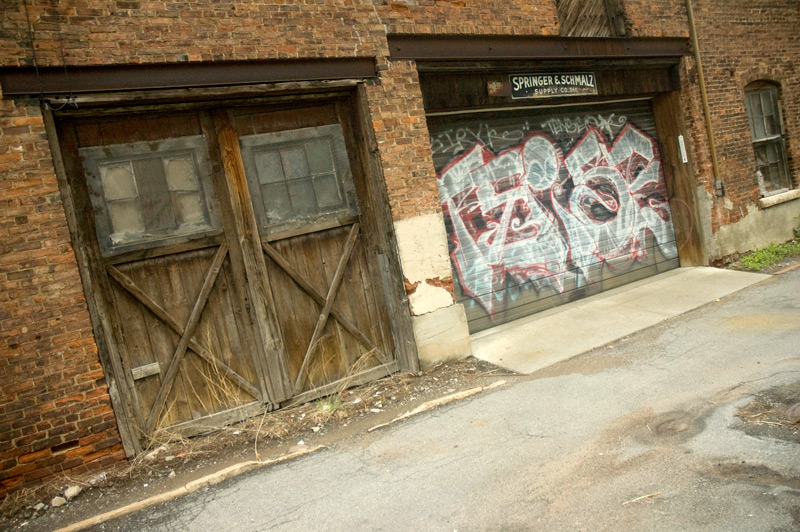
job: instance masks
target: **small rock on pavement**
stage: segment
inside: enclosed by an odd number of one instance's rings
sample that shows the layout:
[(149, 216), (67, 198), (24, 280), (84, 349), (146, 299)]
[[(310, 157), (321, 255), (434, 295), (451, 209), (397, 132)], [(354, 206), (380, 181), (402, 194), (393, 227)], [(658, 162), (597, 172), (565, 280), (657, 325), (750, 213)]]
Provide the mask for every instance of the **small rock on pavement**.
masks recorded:
[(89, 480), (89, 484), (94, 487), (96, 487), (105, 484), (107, 479), (107, 475), (105, 472), (101, 472), (93, 477)]
[(174, 470), (172, 472), (171, 470), (168, 476), (168, 478), (173, 478), (177, 475), (176, 474)]
[(786, 411), (786, 415), (789, 421), (793, 423), (800, 423), (800, 401), (788, 407)]
[(69, 501), (76, 497), (82, 492), (82, 487), (75, 485), (67, 487), (64, 493), (64, 497)]
[(43, 510), (45, 508), (45, 504), (41, 502), (38, 502), (33, 508), (34, 510), (38, 512)]
[(55, 496), (51, 501), (51, 506), (54, 508), (60, 507), (66, 505), (67, 501), (64, 497), (59, 496)]

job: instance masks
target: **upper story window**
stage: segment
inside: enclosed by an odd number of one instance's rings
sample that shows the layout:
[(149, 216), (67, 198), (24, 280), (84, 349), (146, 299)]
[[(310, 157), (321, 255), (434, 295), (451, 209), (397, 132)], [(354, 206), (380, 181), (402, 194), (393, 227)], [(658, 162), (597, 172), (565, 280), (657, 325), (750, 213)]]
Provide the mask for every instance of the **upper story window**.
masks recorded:
[(778, 89), (776, 85), (764, 82), (754, 82), (745, 89), (746, 104), (756, 164), (756, 172), (763, 197), (792, 188), (788, 170), (783, 126), (779, 101)]

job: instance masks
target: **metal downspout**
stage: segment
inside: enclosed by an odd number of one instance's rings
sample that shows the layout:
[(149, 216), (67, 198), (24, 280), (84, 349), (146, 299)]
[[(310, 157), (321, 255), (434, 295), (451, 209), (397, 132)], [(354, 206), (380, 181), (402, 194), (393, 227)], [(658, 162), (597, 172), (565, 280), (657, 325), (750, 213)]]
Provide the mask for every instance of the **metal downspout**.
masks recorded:
[(715, 194), (718, 196), (725, 196), (725, 190), (724, 184), (720, 176), (714, 133), (709, 106), (702, 64), (697, 36), (692, 4), (692, 0), (686, 0), (686, 6), (692, 44), (694, 51), (696, 65), (698, 74), (701, 97), (712, 163), (712, 168), (714, 176), (714, 182)]

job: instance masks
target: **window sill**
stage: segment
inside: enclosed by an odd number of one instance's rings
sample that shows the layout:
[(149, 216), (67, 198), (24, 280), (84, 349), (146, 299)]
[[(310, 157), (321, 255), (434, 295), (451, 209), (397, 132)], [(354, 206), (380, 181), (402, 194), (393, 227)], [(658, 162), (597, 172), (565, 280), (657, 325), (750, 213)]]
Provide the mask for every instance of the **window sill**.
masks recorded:
[(800, 198), (800, 189), (794, 189), (786, 192), (782, 192), (774, 195), (759, 199), (759, 205), (762, 209), (777, 205)]

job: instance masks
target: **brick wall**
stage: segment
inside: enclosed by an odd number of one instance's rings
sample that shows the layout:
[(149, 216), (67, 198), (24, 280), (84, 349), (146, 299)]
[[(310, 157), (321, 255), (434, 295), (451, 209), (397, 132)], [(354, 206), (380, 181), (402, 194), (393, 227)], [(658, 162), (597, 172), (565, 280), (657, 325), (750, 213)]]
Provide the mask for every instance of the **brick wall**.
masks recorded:
[(449, 0), (373, 0), (377, 10), (390, 33), (435, 34), (558, 35), (557, 13), (554, 0), (507, 0), (503, 1)]
[[(780, 83), (783, 114), (787, 136), (787, 153), (789, 160), (789, 171), (796, 186), (800, 186), (798, 162), (800, 155), (800, 93), (797, 88), (800, 83), (800, 34), (797, 30), (800, 17), (800, 4), (791, 0), (738, 0), (729, 2), (695, 2), (694, 7), (699, 42), (705, 74), (721, 176), (725, 184), (726, 197), (715, 202), (711, 228), (716, 232), (719, 227), (737, 222), (755, 206), (760, 194), (755, 172), (755, 163), (744, 100), (744, 86), (753, 81), (765, 78)], [(701, 153), (696, 156), (703, 162), (702, 169), (704, 174), (712, 176), (708, 154)], [(701, 109), (695, 105), (693, 111), (697, 129), (703, 128)]]
[[(720, 227), (736, 223), (754, 209), (760, 196), (744, 100), (744, 86), (760, 78), (780, 82), (790, 172), (796, 187), (800, 185), (800, 169), (797, 162), (800, 157), (800, 104), (798, 62), (800, 55), (800, 34), (797, 30), (797, 22), (800, 18), (800, 4), (791, 0), (735, 0), (724, 2), (694, 0), (693, 7), (707, 88), (721, 177), (725, 185), (726, 196), (719, 198), (714, 195), (714, 177), (699, 88), (696, 64), (693, 57), (685, 58), (681, 66), (682, 93), (684, 113), (698, 183), (713, 198), (710, 216), (712, 233), (716, 233)], [(633, 36), (664, 36), (689, 37), (685, 0), (624, 0), (625, 12), (631, 22)]]
[(685, 0), (621, 0), (627, 20), (631, 23), (631, 35), (635, 37), (689, 37), (689, 30), (685, 5)]
[(385, 61), (381, 67), (380, 82), (369, 86), (367, 92), (371, 113), (374, 117), (373, 126), (380, 151), (390, 203), (395, 221), (441, 211), (435, 172), (432, 162), (429, 137), (416, 65), (413, 61)]
[(16, 485), (28, 484), (63, 470), (87, 470), (103, 466), (124, 456), (100, 365), (68, 231), (40, 111), (37, 106), (0, 99), (0, 273), (0, 498)]
[[(374, 56), (385, 47), (384, 26), (380, 23), (370, 0), (306, 0), (289, 2), (284, 0), (241, 0), (234, 2), (215, 2), (200, 0), (182, 2), (160, 1), (62, 0), (56, 8), (50, 0), (27, 0), (36, 43), (36, 53), (40, 66), (61, 64), (62, 45), (67, 64), (165, 63), (187, 61), (213, 61), (332, 56)], [(0, 59), (3, 65), (31, 64), (32, 57), (22, 0), (4, 0), (15, 6), (7, 10), (0, 27)]]

